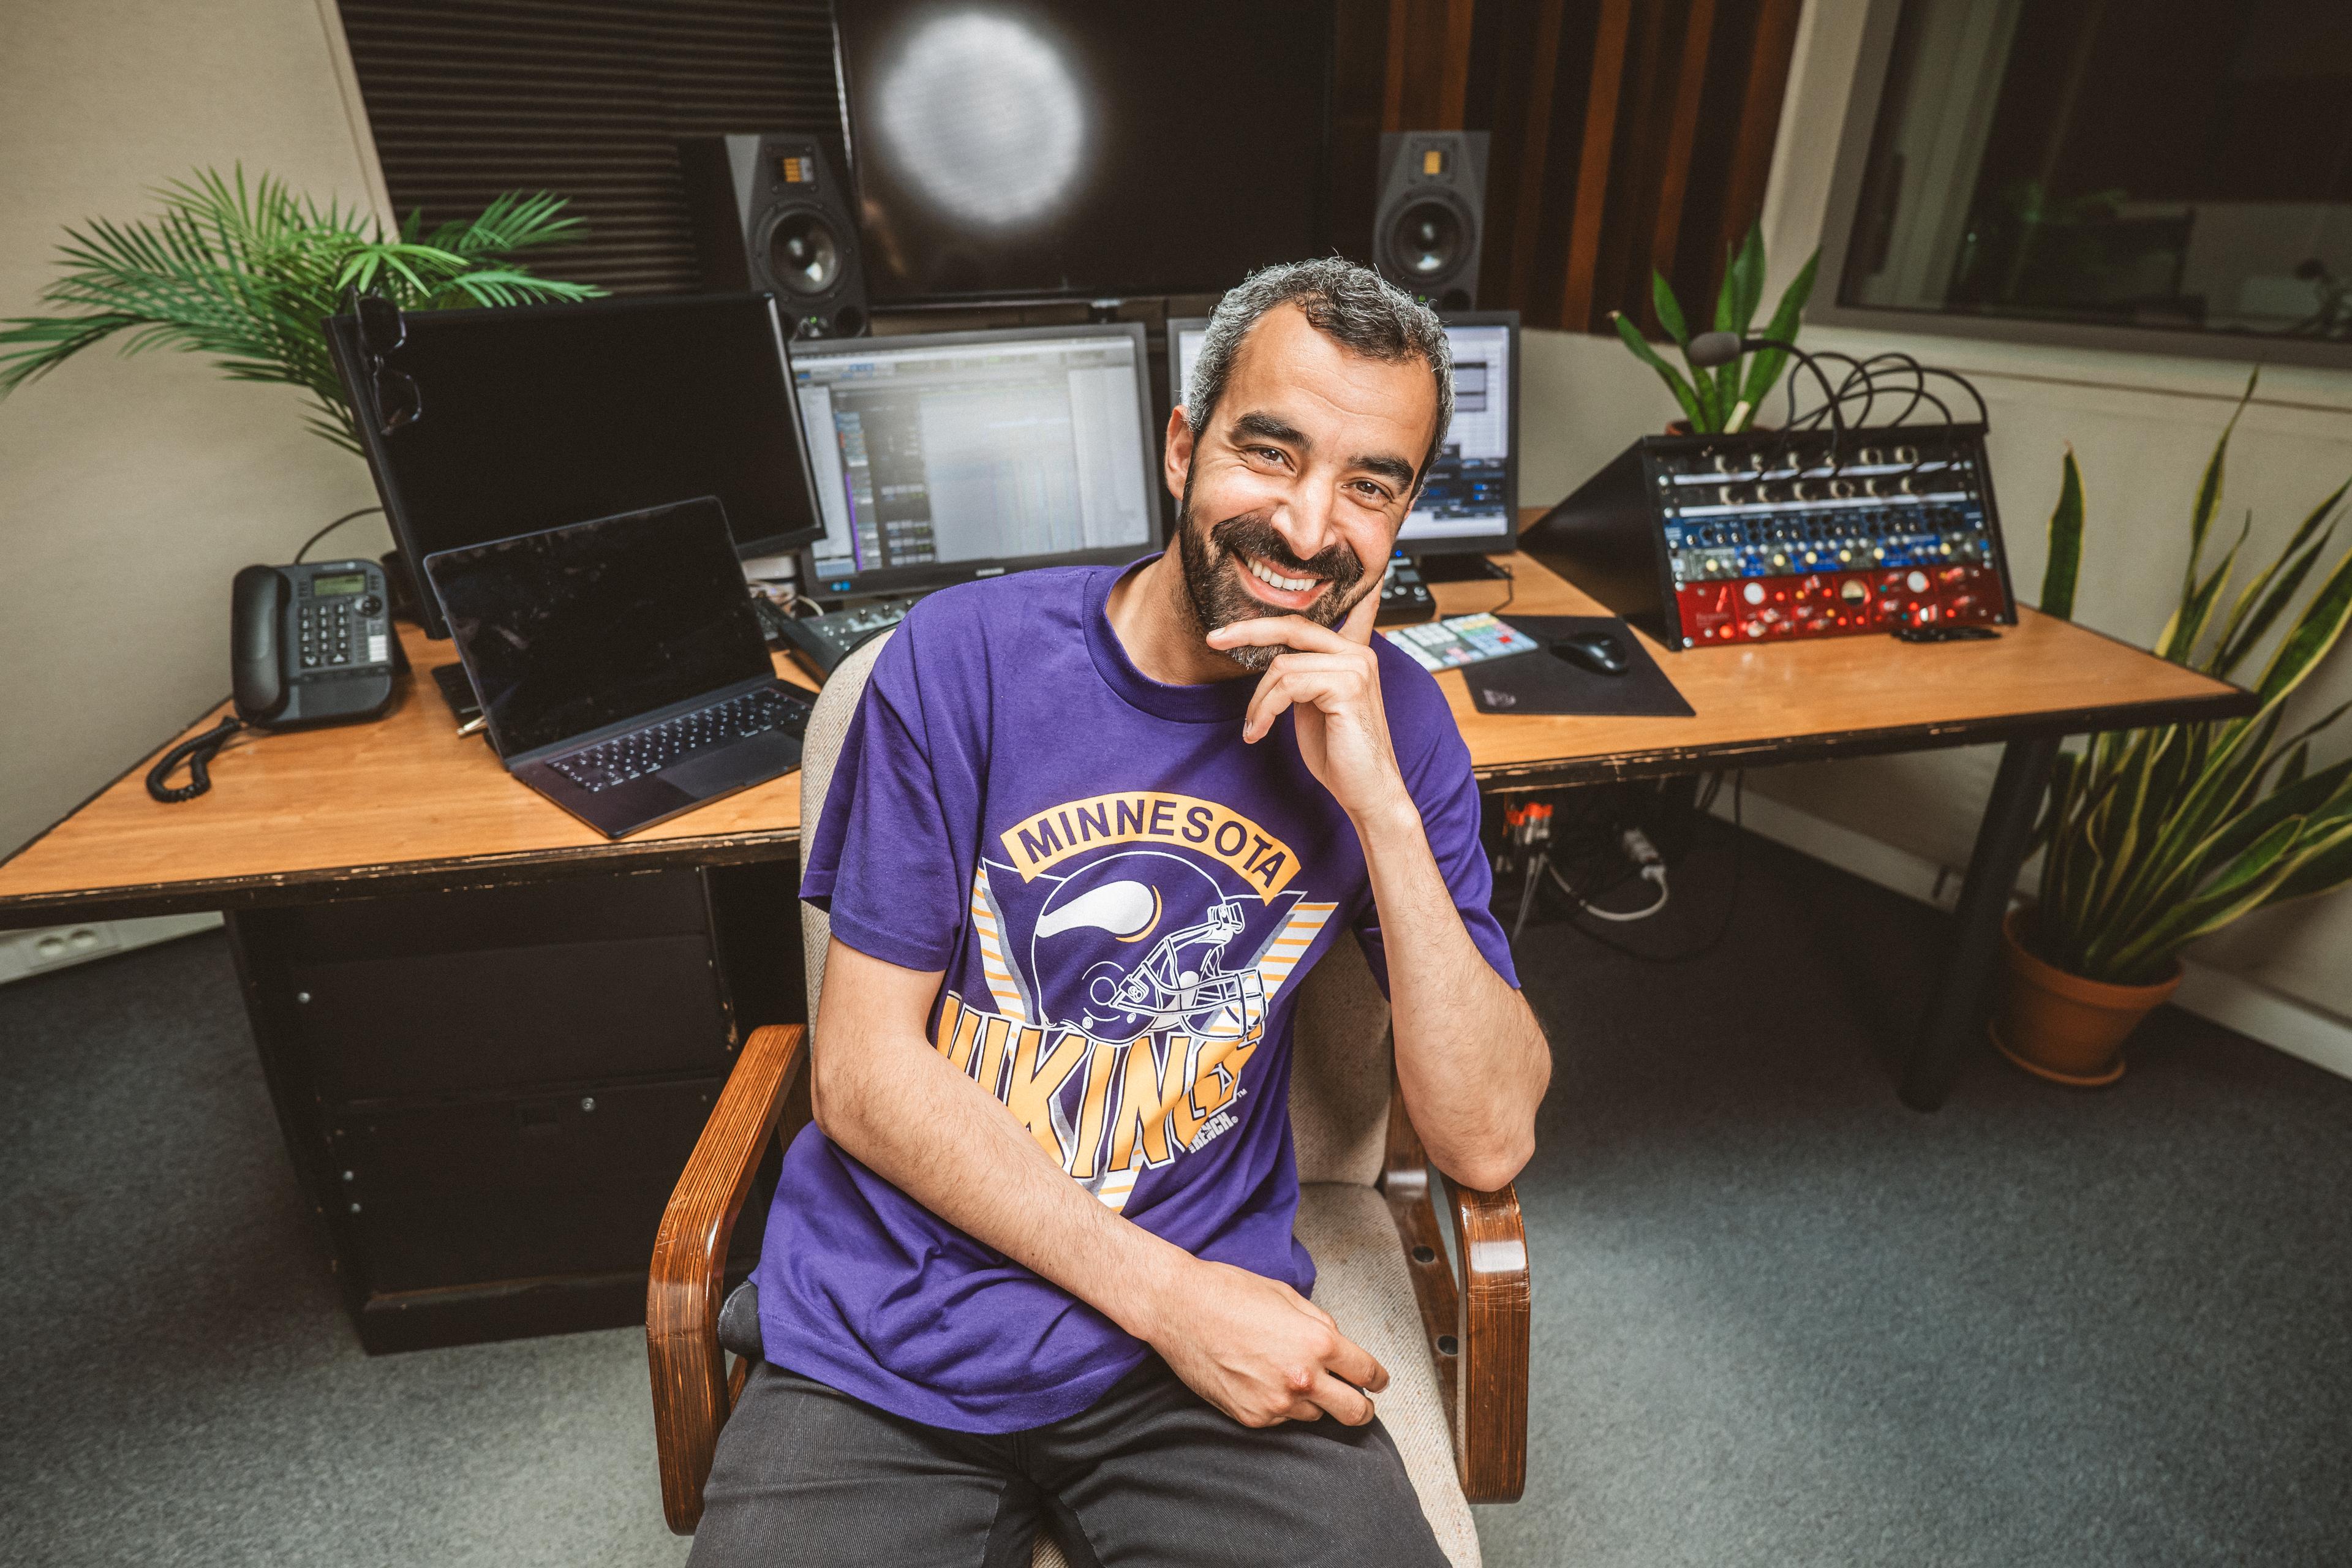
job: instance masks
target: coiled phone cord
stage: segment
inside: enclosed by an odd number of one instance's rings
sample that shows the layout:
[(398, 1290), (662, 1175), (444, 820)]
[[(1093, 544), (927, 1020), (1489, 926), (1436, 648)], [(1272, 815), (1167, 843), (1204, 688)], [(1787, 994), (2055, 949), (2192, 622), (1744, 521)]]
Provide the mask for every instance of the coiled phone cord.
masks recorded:
[[(228, 739), (247, 726), (235, 713), (224, 716), (216, 726), (170, 749), (148, 773), (145, 782), (148, 793), (159, 803), (171, 804), (187, 801), (204, 794), (212, 786), (207, 766)], [(168, 786), (164, 780), (184, 759), (187, 763), (190, 783), (181, 786)]]

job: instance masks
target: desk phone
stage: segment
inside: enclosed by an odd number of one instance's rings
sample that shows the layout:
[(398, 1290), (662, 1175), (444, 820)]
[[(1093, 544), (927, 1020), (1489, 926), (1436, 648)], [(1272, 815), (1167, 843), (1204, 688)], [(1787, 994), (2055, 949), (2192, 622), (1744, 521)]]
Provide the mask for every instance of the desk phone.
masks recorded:
[(235, 577), (232, 610), (232, 679), (236, 716), (248, 724), (285, 728), (373, 718), (392, 700), (394, 668), (386, 579), (380, 564), (361, 559), (339, 562), (244, 568)]

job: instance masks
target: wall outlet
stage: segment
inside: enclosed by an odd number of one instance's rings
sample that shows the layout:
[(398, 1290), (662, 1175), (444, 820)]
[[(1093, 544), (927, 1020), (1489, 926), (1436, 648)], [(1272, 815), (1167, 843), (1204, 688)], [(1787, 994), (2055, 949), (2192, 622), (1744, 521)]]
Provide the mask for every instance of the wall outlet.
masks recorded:
[(104, 921), (88, 921), (27, 931), (0, 932), (0, 984), (66, 968), (81, 963), (218, 927), (222, 921), (216, 912)]

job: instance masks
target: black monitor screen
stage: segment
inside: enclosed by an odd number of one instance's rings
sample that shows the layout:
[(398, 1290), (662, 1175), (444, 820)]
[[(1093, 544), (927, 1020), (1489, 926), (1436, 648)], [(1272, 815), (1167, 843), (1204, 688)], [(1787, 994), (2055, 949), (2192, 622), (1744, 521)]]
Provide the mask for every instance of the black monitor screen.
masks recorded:
[(499, 755), (509, 758), (773, 672), (719, 504), (707, 499), (562, 527), (427, 557), (425, 567), (470, 673)]
[(877, 303), (1052, 295), (1128, 296), (1222, 291), (1257, 266), (1325, 252), (1328, 90), (1333, 20), (1328, 0), (1198, 0), (1174, 6), (1095, 0), (943, 3), (940, 0), (840, 0), (835, 27), (863, 226), (866, 279)]
[(1142, 327), (1132, 323), (889, 337), (793, 344), (791, 359), (824, 516), (824, 535), (809, 547), (817, 593), (841, 594), (934, 586), (989, 571), (1058, 563), (1127, 561), (1147, 552), (1158, 543), (1157, 442), (1151, 430)]
[[(1412, 510), (1399, 531), (1397, 548), (1417, 554), (1465, 552), (1492, 552), (1514, 549), (1517, 533), (1517, 418), (1518, 320), (1515, 311), (1449, 314), (1444, 320), (1454, 375), (1455, 406), (1448, 434)], [(1167, 323), (1171, 399), (1182, 404), (1209, 324), (1204, 318), (1171, 318)]]
[(359, 370), (361, 411), (380, 489), (399, 542), (413, 561), (443, 550), (707, 495), (719, 498), (739, 546), (790, 549), (814, 535), (816, 519), (773, 306), (765, 296), (746, 294), (407, 313), (405, 342), (384, 357), (387, 370), (413, 380), (422, 412), (413, 423), (385, 434), (374, 420), (374, 374), (348, 318), (334, 321), (339, 353)]

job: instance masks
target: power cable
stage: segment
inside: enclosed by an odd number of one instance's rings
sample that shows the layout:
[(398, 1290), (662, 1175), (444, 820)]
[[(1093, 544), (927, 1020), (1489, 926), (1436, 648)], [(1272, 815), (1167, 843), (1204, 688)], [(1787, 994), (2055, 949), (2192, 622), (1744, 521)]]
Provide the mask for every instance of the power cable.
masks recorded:
[(329, 533), (346, 523), (360, 517), (383, 511), (382, 506), (370, 506), (344, 514), (319, 530), (298, 551), (293, 558), (293, 563), (300, 563), (305, 560), (310, 550)]

